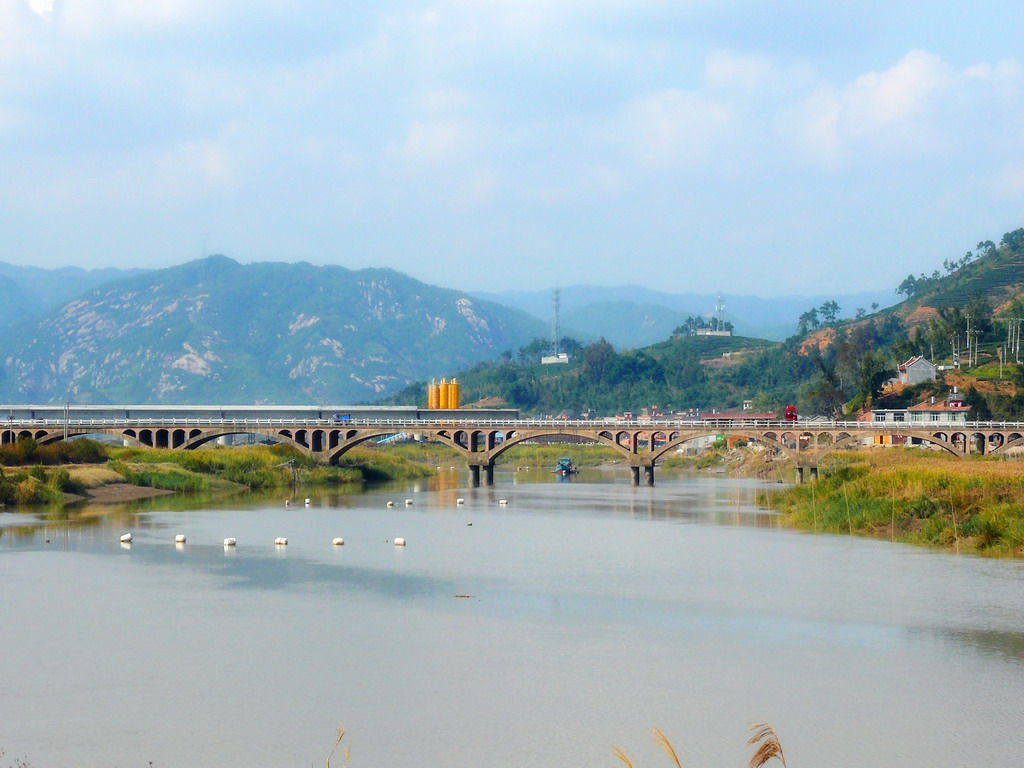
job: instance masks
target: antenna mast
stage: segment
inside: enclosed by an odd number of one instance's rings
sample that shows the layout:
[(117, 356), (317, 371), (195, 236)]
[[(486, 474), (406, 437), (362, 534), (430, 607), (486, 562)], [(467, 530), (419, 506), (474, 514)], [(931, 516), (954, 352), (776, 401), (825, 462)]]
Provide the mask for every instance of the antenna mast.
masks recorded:
[(561, 335), (560, 324), (560, 288), (554, 287), (552, 299), (553, 305), (552, 346), (553, 350), (552, 354), (557, 357), (560, 352), (560, 339)]

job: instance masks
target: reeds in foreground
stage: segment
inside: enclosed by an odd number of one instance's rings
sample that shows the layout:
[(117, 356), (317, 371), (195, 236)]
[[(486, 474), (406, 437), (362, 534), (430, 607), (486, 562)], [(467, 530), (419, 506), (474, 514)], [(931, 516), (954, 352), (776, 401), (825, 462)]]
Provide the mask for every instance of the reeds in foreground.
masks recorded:
[(755, 752), (748, 764), (748, 768), (760, 768), (773, 759), (778, 759), (785, 768), (786, 763), (783, 751), (776, 732), (768, 722), (760, 722), (752, 725), (750, 729), (753, 733), (747, 743), (748, 746), (756, 746)]
[[(326, 768), (331, 768), (331, 759), (337, 750), (345, 736), (346, 732), (344, 728), (339, 726), (337, 730), (337, 736), (336, 741), (331, 752), (328, 756), (326, 762)], [(348, 768), (351, 749), (351, 742), (344, 748), (344, 763), (342, 768)]]
[[(747, 768), (761, 768), (773, 759), (777, 759), (785, 767), (786, 763), (783, 751), (777, 734), (773, 727), (767, 722), (754, 723), (750, 728), (752, 735), (747, 742), (747, 746), (755, 746), (755, 752), (748, 764)], [(681, 762), (675, 749), (669, 740), (660, 729), (653, 729), (655, 742), (664, 750), (677, 768), (682, 768)], [(613, 745), (612, 752), (627, 768), (634, 768), (632, 761), (622, 750)]]

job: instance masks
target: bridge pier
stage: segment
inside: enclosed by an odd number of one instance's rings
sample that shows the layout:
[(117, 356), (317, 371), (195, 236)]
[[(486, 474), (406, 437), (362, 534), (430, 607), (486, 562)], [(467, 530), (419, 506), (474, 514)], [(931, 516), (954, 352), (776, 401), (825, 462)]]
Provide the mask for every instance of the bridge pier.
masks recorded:
[(632, 485), (637, 486), (641, 485), (641, 470), (643, 471), (644, 481), (647, 486), (654, 486), (655, 471), (654, 464), (633, 465), (630, 466)]
[(494, 486), (494, 461), (487, 463), (473, 463), (469, 465), (471, 476), (471, 486), (476, 488), (482, 485), (489, 486)]
[(817, 465), (799, 465), (796, 467), (797, 477), (797, 484), (803, 485), (807, 479), (812, 482), (817, 481), (819, 476)]

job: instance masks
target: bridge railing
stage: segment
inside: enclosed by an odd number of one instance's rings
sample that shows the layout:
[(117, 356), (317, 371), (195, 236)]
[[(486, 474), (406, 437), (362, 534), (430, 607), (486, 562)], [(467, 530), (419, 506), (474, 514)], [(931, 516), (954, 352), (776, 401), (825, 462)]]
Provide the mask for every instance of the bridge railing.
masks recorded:
[(46, 419), (20, 420), (0, 418), (0, 430), (73, 428), (128, 429), (204, 427), (209, 428), (366, 428), (414, 431), (418, 428), (463, 430), (480, 429), (595, 429), (615, 432), (636, 430), (660, 432), (682, 430), (720, 432), (731, 429), (744, 430), (754, 429), (790, 432), (853, 431), (864, 432), (905, 430), (909, 431), (984, 430), (1024, 430), (1024, 422), (992, 421), (952, 421), (901, 422), (835, 421), (806, 423), (768, 420), (719, 420), (715, 419), (658, 421), (642, 420), (568, 420), (546, 419), (490, 420), (453, 419), (365, 419), (342, 421), (327, 419), (219, 419), (197, 418), (133, 419)]

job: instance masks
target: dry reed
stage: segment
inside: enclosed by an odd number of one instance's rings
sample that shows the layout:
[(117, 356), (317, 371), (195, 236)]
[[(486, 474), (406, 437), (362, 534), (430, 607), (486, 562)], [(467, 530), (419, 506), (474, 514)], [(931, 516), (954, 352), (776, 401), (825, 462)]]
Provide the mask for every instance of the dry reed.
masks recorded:
[[(337, 730), (337, 737), (334, 745), (326, 761), (326, 768), (331, 768), (331, 760), (345, 736), (346, 732), (344, 728), (339, 726)], [(351, 749), (351, 742), (345, 748), (343, 753), (344, 761), (342, 768), (348, 768)]]
[[(755, 752), (746, 768), (761, 768), (773, 759), (779, 760), (785, 768), (786, 762), (782, 747), (777, 734), (773, 727), (768, 722), (760, 722), (752, 725), (749, 729), (753, 734), (747, 742), (747, 746), (755, 746)], [(660, 729), (654, 727), (653, 731), (655, 743), (667, 754), (677, 768), (682, 768), (681, 762), (675, 749), (670, 741)], [(616, 758), (628, 768), (634, 768), (632, 761), (622, 750), (613, 745), (611, 749)]]
[(628, 768), (634, 768), (633, 764), (629, 757), (620, 749), (613, 745), (611, 748), (615, 756)]
[(773, 759), (779, 760), (785, 768), (786, 763), (783, 751), (776, 732), (772, 726), (766, 722), (754, 723), (749, 729), (754, 733), (747, 742), (747, 746), (755, 746), (755, 752), (748, 764), (748, 768), (760, 768)]
[(677, 768), (681, 768), (681, 762), (672, 744), (662, 731), (655, 727), (653, 730), (655, 741), (666, 753), (672, 760)]

